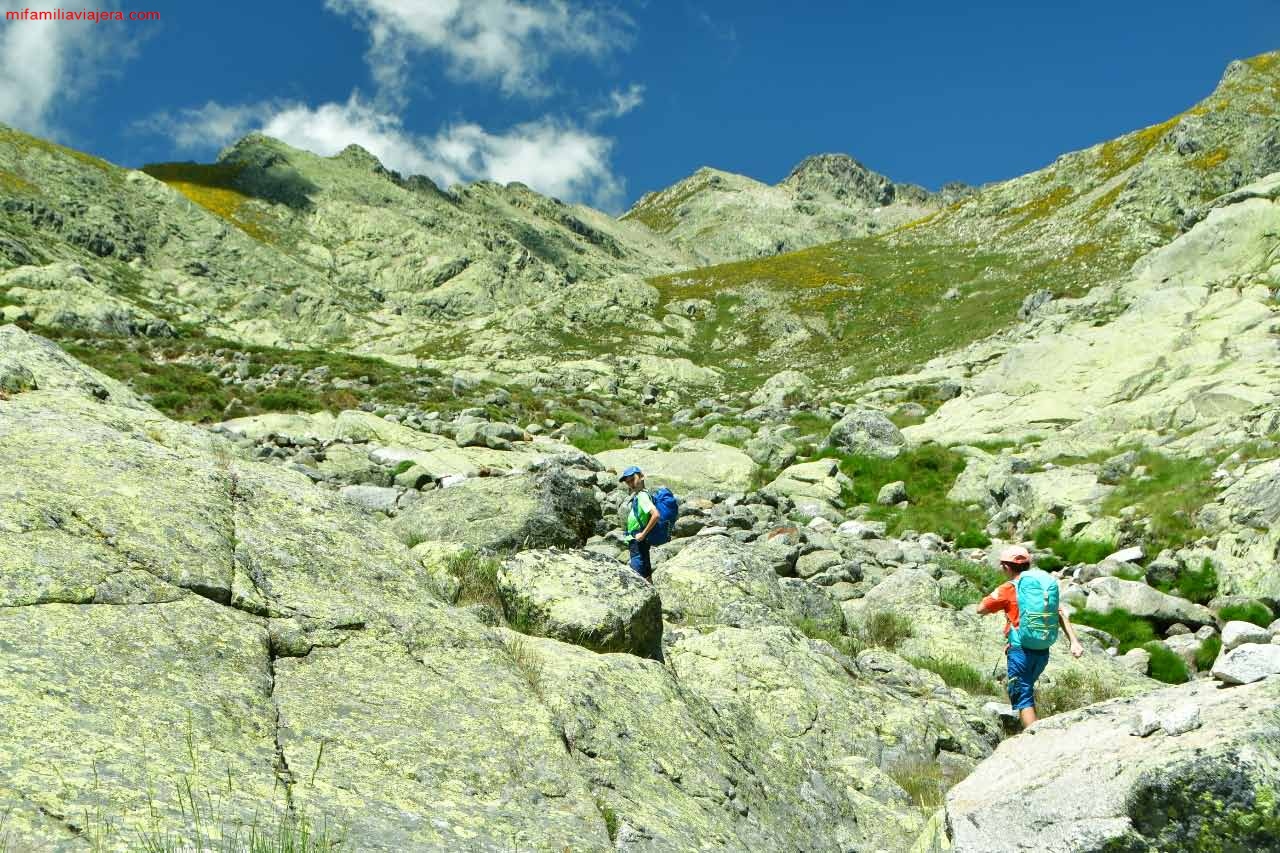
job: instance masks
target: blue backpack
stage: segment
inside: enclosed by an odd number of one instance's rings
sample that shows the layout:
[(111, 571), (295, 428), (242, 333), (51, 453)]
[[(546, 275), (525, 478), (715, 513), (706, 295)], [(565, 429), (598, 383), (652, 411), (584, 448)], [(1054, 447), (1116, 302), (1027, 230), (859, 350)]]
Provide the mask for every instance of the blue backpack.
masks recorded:
[[(670, 541), (672, 529), (679, 516), (679, 504), (676, 497), (669, 488), (662, 487), (653, 492), (651, 497), (659, 516), (659, 520), (645, 540), (652, 545), (661, 545)], [(638, 495), (633, 501), (638, 500)]]
[(1021, 573), (1015, 583), (1019, 614), (1019, 625), (1010, 630), (1009, 640), (1012, 644), (1026, 649), (1039, 650), (1049, 649), (1056, 642), (1059, 628), (1059, 588), (1056, 580), (1046, 572), (1036, 569), (1031, 569)]

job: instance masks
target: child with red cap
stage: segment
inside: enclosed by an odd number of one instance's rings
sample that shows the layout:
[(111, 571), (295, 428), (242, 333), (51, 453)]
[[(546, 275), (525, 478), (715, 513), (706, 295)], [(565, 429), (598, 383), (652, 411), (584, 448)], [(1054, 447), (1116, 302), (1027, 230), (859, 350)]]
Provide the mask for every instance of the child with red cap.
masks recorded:
[(1070, 654), (1078, 659), (1084, 652), (1076, 635), (1065, 608), (1059, 605), (1059, 593), (1056, 580), (1045, 572), (1031, 567), (1031, 556), (1026, 548), (1015, 545), (1004, 548), (999, 557), (1000, 566), (1009, 579), (981, 601), (977, 609), (980, 614), (1003, 612), (1006, 617), (1007, 690), (1012, 708), (1017, 711), (1024, 729), (1037, 721), (1033, 688), (1048, 662), (1050, 648), (1057, 638), (1059, 624), (1063, 628), (1070, 642)]

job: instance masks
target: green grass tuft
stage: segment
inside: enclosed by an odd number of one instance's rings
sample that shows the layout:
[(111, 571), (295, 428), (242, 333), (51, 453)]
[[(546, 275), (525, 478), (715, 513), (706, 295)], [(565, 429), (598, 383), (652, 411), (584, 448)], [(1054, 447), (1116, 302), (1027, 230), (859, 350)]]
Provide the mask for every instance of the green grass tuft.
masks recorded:
[(976, 562), (948, 555), (938, 555), (935, 559), (936, 563), (945, 570), (953, 572), (961, 576), (984, 595), (988, 594), (1008, 580), (1003, 571), (983, 563)]
[(1184, 660), (1160, 641), (1152, 641), (1142, 646), (1151, 656), (1148, 668), (1149, 676), (1159, 681), (1170, 684), (1181, 684), (1187, 682), (1190, 678), (1190, 673)]
[(957, 688), (975, 695), (998, 695), (1000, 690), (994, 681), (968, 664), (955, 660), (927, 656), (923, 657), (908, 657), (907, 660), (915, 667), (933, 672), (939, 675), (948, 686)]
[(913, 636), (911, 621), (903, 615), (886, 611), (875, 611), (867, 614), (856, 632), (857, 638), (867, 646), (883, 648), (892, 651), (897, 649), (903, 641)]
[(795, 621), (793, 625), (799, 632), (810, 639), (825, 641), (838, 651), (849, 657), (855, 657), (863, 650), (857, 638), (841, 632), (812, 619), (806, 618)]
[(1229, 621), (1242, 621), (1251, 623), (1260, 627), (1268, 627), (1275, 618), (1267, 606), (1259, 602), (1250, 602), (1243, 604), (1234, 604), (1223, 607), (1218, 613), (1218, 617), (1224, 624)]
[(967, 582), (946, 587), (940, 589), (940, 602), (954, 609), (960, 610), (981, 600), (985, 593)]
[(1043, 718), (1071, 711), (1085, 706), (1117, 697), (1120, 693), (1104, 675), (1075, 666), (1068, 666), (1036, 691), (1036, 709), (1039, 717)]
[(1140, 514), (1150, 521), (1142, 542), (1150, 554), (1167, 548), (1175, 550), (1194, 541), (1205, 533), (1195, 522), (1196, 513), (1217, 494), (1209, 475), (1215, 466), (1214, 460), (1168, 457), (1150, 450), (1139, 451), (1138, 464), (1148, 470), (1143, 478), (1128, 477), (1103, 501), (1102, 509), (1105, 514), (1116, 515), (1126, 507), (1135, 506)]
[(1101, 561), (1116, 550), (1115, 543), (1109, 540), (1097, 540), (1074, 538), (1061, 539), (1061, 521), (1056, 521), (1038, 528), (1032, 536), (1035, 547), (1042, 549), (1050, 549), (1063, 564), (1075, 564), (1080, 563), (1095, 564)]
[(1078, 610), (1070, 616), (1073, 622), (1102, 630), (1116, 638), (1119, 644), (1118, 652), (1122, 654), (1136, 647), (1141, 647), (1157, 639), (1157, 632), (1154, 624), (1148, 619), (1134, 615), (1122, 609), (1116, 609), (1104, 614), (1086, 610)]
[(1172, 589), (1164, 589), (1165, 592), (1172, 592), (1195, 603), (1206, 604), (1218, 595), (1219, 581), (1215, 567), (1209, 559), (1205, 557), (1199, 570), (1185, 572), (1179, 576)]
[[(986, 522), (985, 514), (949, 501), (946, 496), (965, 467), (966, 459), (959, 453), (936, 444), (928, 444), (904, 451), (892, 460), (846, 454), (830, 449), (821, 452), (819, 457), (836, 459), (842, 472), (851, 478), (853, 484), (842, 497), (848, 505), (871, 504), (870, 519), (887, 521), (890, 536), (908, 529), (933, 531), (951, 540), (964, 535), (969, 542), (991, 542), (980, 531)], [(886, 483), (903, 480), (910, 496), (910, 504), (904, 509), (874, 505), (879, 491)], [(985, 547), (984, 543), (966, 547)]]
[(897, 765), (886, 770), (886, 774), (891, 778), (905, 791), (912, 802), (920, 811), (927, 815), (931, 815), (943, 806), (947, 788), (940, 765), (936, 762), (918, 760)]
[(444, 570), (458, 579), (460, 585), (456, 601), (457, 606), (479, 604), (491, 606), (499, 613), (503, 613), (503, 606), (497, 583), (497, 575), (501, 564), (498, 560), (475, 551), (465, 551), (459, 554), (452, 555), (445, 560)]
[(1211, 669), (1221, 651), (1222, 643), (1220, 636), (1214, 635), (1203, 641), (1197, 650), (1194, 658), (1195, 666), (1198, 671), (1207, 671)]

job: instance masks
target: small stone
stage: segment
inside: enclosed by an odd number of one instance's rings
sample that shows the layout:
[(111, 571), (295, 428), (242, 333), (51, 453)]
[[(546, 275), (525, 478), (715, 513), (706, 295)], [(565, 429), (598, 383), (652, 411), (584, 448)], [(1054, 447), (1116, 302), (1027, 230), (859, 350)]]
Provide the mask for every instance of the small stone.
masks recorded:
[(397, 507), (397, 501), (402, 491), (395, 488), (365, 485), (349, 485), (338, 490), (342, 497), (368, 511), (379, 512), (390, 515), (394, 513)]
[(1121, 563), (1125, 563), (1134, 562), (1140, 560), (1145, 555), (1140, 545), (1119, 550), (1106, 557), (1104, 561), (1113, 561)]
[(1159, 716), (1152, 711), (1143, 709), (1139, 714), (1131, 723), (1130, 734), (1139, 737), (1146, 737), (1153, 733), (1161, 727), (1161, 721)]
[(1223, 651), (1230, 651), (1247, 643), (1265, 644), (1271, 641), (1271, 633), (1268, 629), (1243, 621), (1234, 620), (1226, 623), (1222, 629), (1222, 645)]
[(1140, 648), (1135, 648), (1116, 658), (1116, 662), (1140, 674), (1146, 674), (1149, 666), (1151, 655), (1147, 650)]
[(819, 516), (810, 520), (807, 527), (812, 530), (824, 533), (831, 533), (835, 528), (831, 521), (821, 516)]
[(877, 497), (877, 504), (884, 506), (891, 506), (906, 501), (908, 497), (905, 482), (901, 481), (896, 481), (885, 484), (880, 490)]
[(1161, 716), (1159, 725), (1169, 736), (1177, 736), (1199, 728), (1202, 724), (1199, 707), (1193, 704), (1184, 704)]

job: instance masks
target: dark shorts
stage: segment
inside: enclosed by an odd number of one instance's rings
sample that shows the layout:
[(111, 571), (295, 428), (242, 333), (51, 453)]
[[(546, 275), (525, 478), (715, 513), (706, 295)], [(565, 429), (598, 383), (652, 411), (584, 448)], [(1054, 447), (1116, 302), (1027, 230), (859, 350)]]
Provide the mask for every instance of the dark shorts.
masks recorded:
[(632, 569), (643, 578), (650, 579), (652, 572), (652, 568), (650, 560), (650, 544), (646, 542), (638, 542), (632, 538), (629, 544), (630, 557), (629, 562)]
[(1009, 649), (1007, 657), (1007, 690), (1011, 705), (1014, 711), (1035, 707), (1034, 690), (1035, 683), (1046, 667), (1049, 657), (1049, 650), (1033, 650), (1014, 646)]

